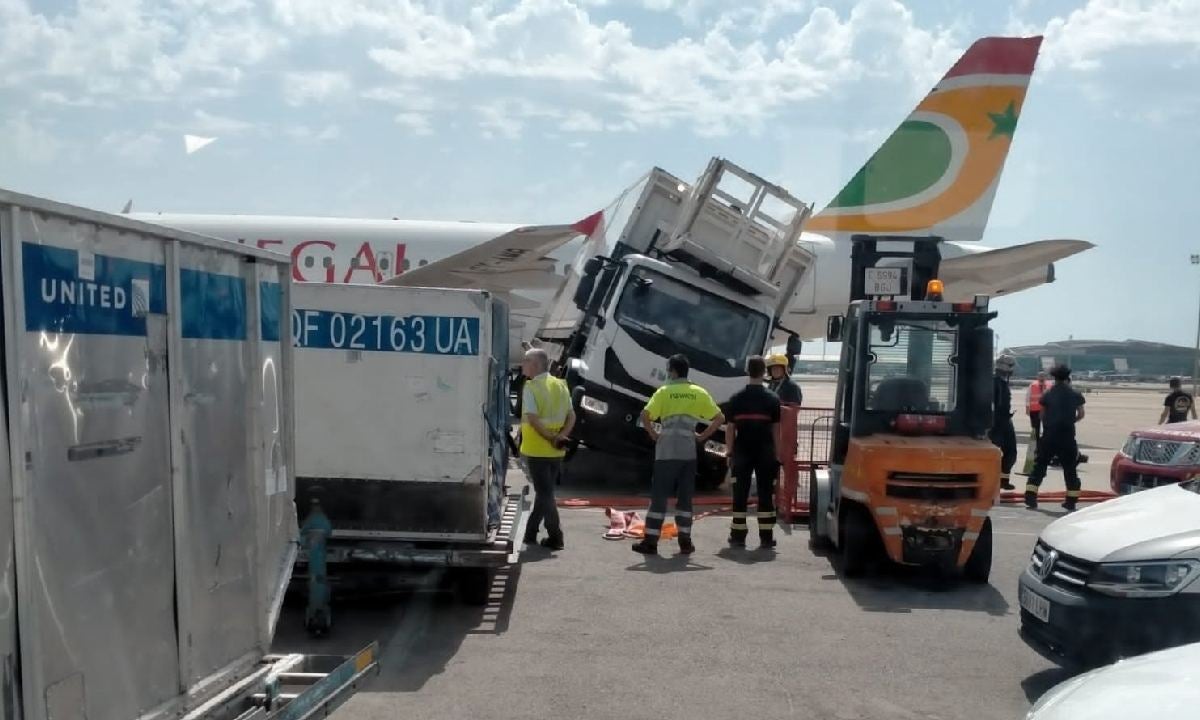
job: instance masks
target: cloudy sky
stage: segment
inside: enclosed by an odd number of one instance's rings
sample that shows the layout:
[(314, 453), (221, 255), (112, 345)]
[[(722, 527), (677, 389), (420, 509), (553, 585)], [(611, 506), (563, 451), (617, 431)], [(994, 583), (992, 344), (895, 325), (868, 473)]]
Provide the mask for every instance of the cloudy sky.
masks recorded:
[[(1200, 247), (1195, 228), (1200, 165), (1200, 0), (1018, 0), (1014, 3), (943, 0), (759, 0), (735, 9), (723, 0), (31, 0), (0, 0), (0, 186), (115, 212), (131, 197), (137, 210), (301, 214), (542, 222), (569, 222), (601, 207), (652, 164), (693, 178), (711, 155), (722, 154), (820, 205), (828, 201), (972, 40), (987, 34), (1045, 34), (1046, 39), (985, 240), (995, 247), (1052, 236), (1088, 238), (1100, 247), (1059, 265), (1059, 282), (1003, 301), (998, 329), (1005, 345), (1067, 338), (1134, 338), (1190, 344), (1196, 339), (1200, 270), (1187, 261)], [(185, 153), (185, 134), (217, 138), (198, 153)]]

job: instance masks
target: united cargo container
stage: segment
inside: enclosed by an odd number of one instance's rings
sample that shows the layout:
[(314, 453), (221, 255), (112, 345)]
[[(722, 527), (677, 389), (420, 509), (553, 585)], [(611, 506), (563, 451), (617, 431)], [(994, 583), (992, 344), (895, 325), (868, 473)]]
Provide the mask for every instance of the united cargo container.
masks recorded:
[[(290, 299), (286, 258), (220, 241), (0, 190), (0, 277), (4, 301), (0, 435), (0, 718), (119, 720), (174, 717), (231, 718), (252, 710), (256, 717), (301, 717), (336, 702), (374, 665), (372, 647), (352, 659), (268, 655), (298, 540), (293, 500), (291, 348), (280, 340)], [(306, 685), (291, 691), (289, 677)]]

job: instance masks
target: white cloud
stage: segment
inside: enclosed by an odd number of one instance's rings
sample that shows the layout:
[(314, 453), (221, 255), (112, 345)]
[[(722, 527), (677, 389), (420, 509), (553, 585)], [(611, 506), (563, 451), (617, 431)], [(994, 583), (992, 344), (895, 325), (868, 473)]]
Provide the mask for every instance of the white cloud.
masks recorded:
[(1152, 47), (1177, 51), (1181, 48), (1189, 48), (1194, 52), (1200, 49), (1200, 3), (1195, 0), (1090, 0), (1084, 7), (1074, 10), (1066, 16), (1052, 18), (1045, 26), (1045, 47), (1042, 54), (1047, 68), (1061, 64), (1076, 70), (1093, 70), (1101, 66), (1103, 54), (1127, 48)]
[(214, 114), (203, 110), (196, 110), (193, 114), (192, 119), (181, 126), (195, 132), (219, 135), (235, 135), (255, 128), (254, 124), (233, 118)]
[(136, 165), (145, 166), (151, 164), (158, 158), (165, 141), (158, 133), (150, 131), (144, 132), (120, 131), (106, 135), (101, 141), (101, 145), (120, 158)]
[(341, 127), (335, 124), (330, 124), (318, 130), (305, 125), (294, 125), (286, 127), (284, 131), (288, 136), (300, 142), (309, 143), (314, 143), (325, 142), (335, 140), (341, 137)]
[(18, 161), (32, 165), (50, 165), (57, 160), (65, 148), (65, 144), (46, 128), (45, 123), (33, 121), (27, 111), (22, 111), (6, 119), (0, 126), (0, 157), (14, 158)]
[(402, 112), (394, 115), (394, 121), (399, 125), (410, 130), (414, 135), (425, 136), (432, 135), (433, 131), (429, 115), (418, 112)]
[(352, 81), (345, 73), (329, 71), (285, 73), (283, 81), (283, 91), (285, 100), (289, 105), (298, 106), (311, 102), (323, 102), (348, 92), (352, 89)]

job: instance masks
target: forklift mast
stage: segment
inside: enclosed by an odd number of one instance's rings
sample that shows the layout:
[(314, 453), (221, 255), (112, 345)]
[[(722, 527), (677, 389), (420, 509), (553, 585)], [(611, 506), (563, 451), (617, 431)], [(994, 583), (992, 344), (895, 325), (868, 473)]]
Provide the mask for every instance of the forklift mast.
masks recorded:
[(907, 236), (856, 234), (851, 237), (852, 246), (851, 261), (851, 283), (850, 302), (867, 299), (865, 269), (881, 266), (880, 261), (894, 259), (911, 260), (910, 274), (908, 278), (909, 298), (915, 300), (923, 299), (928, 280), (935, 279), (939, 270), (941, 255), (939, 246), (945, 239), (939, 236), (911, 237)]

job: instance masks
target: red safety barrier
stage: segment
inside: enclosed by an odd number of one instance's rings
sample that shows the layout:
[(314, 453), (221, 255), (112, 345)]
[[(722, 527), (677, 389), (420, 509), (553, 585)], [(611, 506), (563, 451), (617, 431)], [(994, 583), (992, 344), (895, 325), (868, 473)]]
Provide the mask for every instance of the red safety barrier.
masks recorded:
[(809, 485), (817, 468), (828, 466), (834, 419), (833, 410), (829, 408), (805, 407), (785, 404), (782, 409), (777, 447), (781, 466), (780, 478), (776, 490), (776, 512), (781, 522), (790, 524), (797, 518), (807, 517), (809, 513)]

